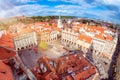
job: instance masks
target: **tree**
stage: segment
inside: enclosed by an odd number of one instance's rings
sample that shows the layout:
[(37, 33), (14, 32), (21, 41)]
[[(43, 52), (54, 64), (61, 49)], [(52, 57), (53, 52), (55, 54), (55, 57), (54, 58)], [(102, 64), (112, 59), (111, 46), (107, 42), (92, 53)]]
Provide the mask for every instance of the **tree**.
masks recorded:
[(9, 25), (3, 24), (1, 25), (0, 26), (0, 30), (6, 30), (10, 27), (7, 26)]
[(39, 48), (43, 50), (47, 50), (48, 48), (48, 47), (47, 43), (42, 41), (41, 43), (40, 41)]

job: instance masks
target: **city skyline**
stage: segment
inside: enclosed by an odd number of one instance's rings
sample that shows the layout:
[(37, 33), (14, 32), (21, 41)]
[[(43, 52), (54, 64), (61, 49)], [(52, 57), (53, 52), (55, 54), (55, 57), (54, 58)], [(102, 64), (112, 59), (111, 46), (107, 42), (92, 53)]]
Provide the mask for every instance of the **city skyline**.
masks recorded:
[[(9, 3), (10, 2), (5, 2), (8, 4), (3, 11), (7, 13), (3, 16), (7, 18), (5, 19), (0, 19), (0, 61), (1, 69), (0, 80), (10, 80), (8, 79), (15, 80), (22, 80), (20, 79), (29, 80), (84, 80), (119, 80), (120, 71), (119, 69), (120, 63), (118, 63), (120, 58), (120, 30), (119, 25), (114, 24), (106, 22), (89, 19), (89, 20), (82, 18), (82, 19), (77, 17), (71, 18), (70, 14), (65, 14), (70, 16), (68, 16), (63, 17), (63, 13), (60, 7), (55, 10), (57, 11), (56, 15), (59, 15), (59, 19), (58, 16), (47, 16), (41, 17), (42, 13), (41, 14), (39, 12), (40, 4), (41, 3), (37, 4), (39, 2), (34, 0), (31, 1), (33, 2), (26, 0), (27, 1), (23, 0), (24, 3), (18, 3), (14, 2), (13, 11), (9, 13), (9, 9), (10, 11), (13, 10), (9, 8), (8, 5), (11, 6), (13, 5), (13, 2)], [(45, 11), (44, 6), (41, 10), (44, 15)], [(31, 15), (28, 14), (30, 9), (31, 12), (32, 10)], [(38, 14), (34, 15), (38, 10), (39, 16)], [(51, 12), (47, 15), (52, 15)], [(34, 16), (32, 17), (25, 17), (27, 16)], [(34, 5), (31, 8), (30, 5)], [(21, 8), (20, 9), (21, 6), (26, 6)], [(65, 6), (65, 8), (61, 8), (64, 9), (68, 6)], [(37, 7), (35, 3), (39, 6)], [(52, 2), (52, 3), (56, 0), (50, 2)], [(20, 13), (19, 15), (16, 13)], [(100, 14), (104, 16), (106, 15)], [(68, 10), (69, 12), (69, 7)]]
[(113, 0), (115, 1), (111, 0), (79, 0), (81, 1), (75, 0), (16, 0), (13, 2), (12, 0), (8, 0), (4, 1), (2, 0), (0, 2), (0, 10), (1, 12), (0, 17), (2, 18), (6, 18), (15, 16), (19, 16), (23, 15), (28, 16), (48, 16), (59, 15), (59, 14), (67, 16), (76, 16), (80, 17), (87, 18), (99, 19), (112, 22), (115, 23), (119, 23), (120, 9), (120, 4), (119, 6), (120, 1), (118, 0)]

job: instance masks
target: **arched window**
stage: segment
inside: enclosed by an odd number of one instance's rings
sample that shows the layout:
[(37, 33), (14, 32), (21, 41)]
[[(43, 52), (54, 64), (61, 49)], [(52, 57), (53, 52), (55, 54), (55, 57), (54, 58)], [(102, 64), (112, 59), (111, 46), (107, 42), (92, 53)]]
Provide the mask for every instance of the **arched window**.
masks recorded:
[(33, 44), (30, 45), (33, 46)]
[(18, 50), (20, 50), (19, 47)]
[(28, 46), (25, 47), (28, 48)]
[(24, 49), (24, 47), (20, 48), (23, 49)]

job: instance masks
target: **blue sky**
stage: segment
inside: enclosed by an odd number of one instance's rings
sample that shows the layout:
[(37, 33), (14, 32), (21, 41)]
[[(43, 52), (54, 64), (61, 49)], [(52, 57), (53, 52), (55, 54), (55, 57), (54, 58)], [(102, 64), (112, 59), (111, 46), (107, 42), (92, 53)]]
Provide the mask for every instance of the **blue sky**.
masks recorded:
[(15, 16), (25, 15), (26, 16), (38, 16), (55, 15), (60, 15), (58, 14), (69, 16), (76, 16), (88, 18), (99, 19), (116, 23), (120, 23), (120, 0), (0, 0), (0, 16), (1, 18), (5, 18)]

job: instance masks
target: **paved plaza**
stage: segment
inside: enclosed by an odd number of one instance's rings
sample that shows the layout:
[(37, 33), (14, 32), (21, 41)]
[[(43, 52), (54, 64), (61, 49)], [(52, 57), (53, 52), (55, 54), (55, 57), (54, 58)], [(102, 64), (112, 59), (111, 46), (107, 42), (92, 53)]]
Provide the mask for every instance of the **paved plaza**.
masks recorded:
[(46, 56), (50, 58), (58, 58), (62, 56), (68, 52), (64, 49), (63, 50), (63, 46), (56, 42), (54, 45), (50, 45), (48, 49), (46, 50), (44, 50), (38, 49), (37, 53), (36, 50), (35, 52), (33, 48), (24, 50), (22, 50), (19, 52), (19, 56), (20, 56), (22, 60), (25, 65), (26, 66), (30, 68), (38, 65), (37, 64), (38, 59), (42, 57), (42, 56)]

